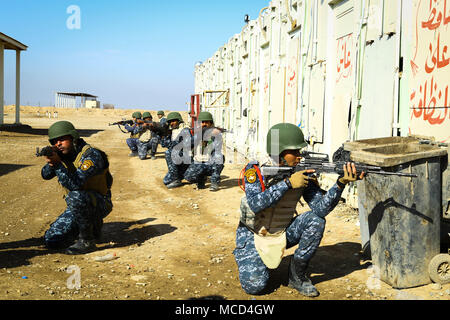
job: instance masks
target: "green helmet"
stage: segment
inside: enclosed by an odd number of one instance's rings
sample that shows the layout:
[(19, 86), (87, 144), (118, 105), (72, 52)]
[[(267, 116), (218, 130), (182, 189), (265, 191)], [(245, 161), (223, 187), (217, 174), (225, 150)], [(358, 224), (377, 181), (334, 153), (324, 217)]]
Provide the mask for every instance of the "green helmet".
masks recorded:
[(59, 121), (50, 126), (48, 130), (48, 135), (49, 141), (50, 141), (57, 138), (69, 135), (73, 137), (74, 141), (80, 138), (79, 134), (71, 122), (65, 121)]
[(132, 115), (133, 118), (140, 119), (142, 118), (142, 113), (140, 112), (134, 112)]
[(165, 115), (164, 111), (159, 111), (158, 110), (157, 115), (161, 115), (164, 116)]
[(142, 116), (143, 119), (148, 118), (152, 118), (152, 116), (150, 112), (144, 112)]
[(184, 122), (180, 113), (178, 112), (172, 112), (168, 114), (167, 119), (168, 122), (175, 120), (179, 120), (180, 122)]
[(198, 115), (198, 120), (199, 122), (208, 121), (214, 122), (213, 119), (213, 117), (211, 113), (209, 112), (200, 112), (199, 117)]
[(300, 128), (294, 124), (286, 123), (282, 123), (274, 126), (268, 131), (267, 138), (267, 153), (272, 156), (277, 156), (286, 150), (296, 150), (301, 149), (307, 146), (307, 143), (305, 142), (304, 135)]

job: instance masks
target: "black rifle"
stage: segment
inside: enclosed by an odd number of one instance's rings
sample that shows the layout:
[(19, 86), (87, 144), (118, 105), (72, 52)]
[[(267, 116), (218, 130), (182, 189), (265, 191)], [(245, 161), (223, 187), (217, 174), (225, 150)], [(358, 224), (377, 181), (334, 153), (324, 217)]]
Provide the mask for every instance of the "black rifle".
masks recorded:
[(44, 156), (49, 157), (53, 155), (54, 151), (52, 147), (50, 146), (46, 146), (40, 150), (39, 147), (36, 147), (36, 157), (40, 157)]
[(119, 125), (124, 125), (128, 124), (129, 125), (133, 125), (134, 123), (134, 121), (132, 120), (124, 120), (122, 121), (116, 122), (108, 125), (111, 126), (118, 125), (121, 126)]
[(170, 128), (168, 123), (155, 122), (155, 121), (138, 120), (138, 123), (141, 124), (145, 124), (149, 125), (146, 127), (151, 131), (162, 137), (164, 136), (168, 136), (170, 135), (172, 130)]
[[(274, 178), (283, 179), (291, 176), (293, 173), (306, 170), (313, 169), (318, 173), (332, 173), (340, 175), (344, 174), (343, 166), (348, 162), (342, 161), (329, 162), (329, 158), (327, 154), (311, 152), (301, 152), (302, 161), (294, 167), (261, 166), (261, 174), (268, 179)], [(417, 175), (405, 173), (384, 171), (381, 167), (362, 164), (355, 162), (356, 172), (359, 177), (363, 171), (367, 174), (378, 174), (387, 176), (390, 175), (404, 177), (417, 177)]]

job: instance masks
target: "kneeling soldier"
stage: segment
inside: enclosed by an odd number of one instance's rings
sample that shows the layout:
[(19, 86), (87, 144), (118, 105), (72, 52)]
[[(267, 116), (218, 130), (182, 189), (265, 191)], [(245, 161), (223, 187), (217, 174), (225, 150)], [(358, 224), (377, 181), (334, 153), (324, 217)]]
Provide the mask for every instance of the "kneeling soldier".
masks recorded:
[(142, 119), (142, 115), (141, 112), (134, 112), (132, 115), (133, 121), (133, 125), (125, 125), (125, 129), (129, 132), (130, 132), (130, 138), (127, 139), (126, 142), (131, 151), (132, 152), (128, 155), (131, 157), (137, 157), (138, 155), (138, 144), (140, 133), (139, 133), (141, 129), (137, 122), (138, 119)]
[(210, 191), (215, 191), (219, 190), (220, 176), (224, 168), (224, 157), (222, 151), (222, 134), (220, 130), (214, 127), (213, 115), (209, 112), (201, 112), (198, 117), (198, 120), (201, 124), (201, 136), (194, 135), (194, 161), (185, 172), (184, 178), (191, 183), (196, 183), (198, 189), (203, 189), (208, 176), (211, 176), (211, 182)]
[(171, 112), (167, 118), (167, 123), (169, 124), (170, 134), (170, 139), (168, 142), (168, 149), (165, 153), (165, 157), (168, 169), (168, 172), (162, 181), (166, 186), (169, 189), (177, 188), (182, 186), (182, 182), (181, 182), (188, 167), (192, 162), (192, 157), (191, 153), (193, 142), (191, 131), (189, 127), (184, 122), (180, 113), (178, 112)]
[[(355, 165), (347, 163), (344, 167), (344, 176), (339, 177), (335, 185), (327, 192), (321, 190), (316, 179), (312, 175), (315, 170), (308, 170), (295, 173), (288, 178), (274, 179), (266, 185), (267, 181), (261, 174), (259, 162), (250, 162), (243, 170), (245, 194), (241, 201), (241, 214), (240, 223), (236, 232), (236, 247), (233, 253), (238, 266), (240, 282), (243, 289), (250, 294), (260, 294), (268, 283), (269, 275), (269, 269), (276, 269), (281, 262), (285, 249), (298, 245), (293, 257), (290, 262), (289, 273), (289, 286), (294, 288), (307, 297), (315, 297), (320, 294), (307, 276), (308, 263), (314, 255), (322, 239), (325, 227), (325, 218), (335, 207), (339, 201), (346, 184), (364, 178), (364, 172), (357, 178)], [(296, 126), (292, 124), (277, 124), (269, 130), (267, 138), (267, 151), (277, 166), (285, 166), (294, 167), (301, 161), (300, 150), (307, 146), (302, 131)], [(312, 211), (300, 215), (296, 214), (296, 207), (302, 195)], [(278, 144), (272, 145), (272, 136), (278, 136)]]
[[(57, 177), (59, 183), (65, 190), (65, 200), (67, 204), (67, 208), (50, 227), (44, 236), (46, 246), (53, 249), (67, 248), (66, 254), (83, 254), (96, 250), (95, 239), (100, 239), (103, 220), (112, 210), (111, 193), (112, 177), (109, 171), (109, 162), (107, 156), (104, 152), (89, 145), (81, 138), (71, 122), (61, 121), (53, 124), (48, 131), (49, 140), (53, 149), (53, 154), (45, 158), (47, 163), (41, 170), (42, 177), (47, 181)], [(75, 244), (68, 246), (76, 240)]]

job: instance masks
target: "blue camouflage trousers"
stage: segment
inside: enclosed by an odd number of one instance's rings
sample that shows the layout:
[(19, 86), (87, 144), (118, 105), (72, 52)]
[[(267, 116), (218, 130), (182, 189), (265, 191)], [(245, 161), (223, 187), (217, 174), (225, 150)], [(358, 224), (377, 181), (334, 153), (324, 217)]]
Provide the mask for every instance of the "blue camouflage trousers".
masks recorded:
[[(269, 278), (269, 270), (263, 262), (258, 253), (255, 247), (253, 233), (244, 226), (240, 225), (237, 229), (236, 234), (236, 247), (233, 252), (238, 267), (240, 283), (244, 291), (249, 294), (260, 294), (267, 285)], [(325, 219), (316, 215), (310, 211), (296, 217), (286, 230), (287, 248), (291, 248), (298, 244), (298, 248), (295, 250), (294, 257), (304, 261), (309, 261), (314, 255), (322, 239), (325, 227)]]
[(132, 152), (137, 152), (138, 150), (138, 145), (139, 139), (135, 138), (129, 138), (125, 141)]
[(224, 164), (220, 164), (196, 163), (192, 163), (187, 169), (185, 173), (184, 172), (184, 177), (188, 182), (193, 183), (203, 182), (206, 181), (207, 177), (211, 175), (211, 183), (220, 183), (220, 175), (224, 168)]
[(168, 169), (168, 172), (164, 178), (163, 181), (164, 184), (167, 185), (177, 180), (181, 181), (183, 178), (185, 173), (189, 166), (189, 164), (182, 163), (178, 165), (174, 163), (171, 155), (172, 151), (172, 149), (168, 149), (165, 153), (165, 157)]
[(144, 160), (146, 157), (149, 150), (151, 151), (151, 156), (155, 155), (157, 151), (159, 141), (158, 138), (153, 138), (146, 142), (142, 142), (138, 140), (137, 148), (138, 154), (140, 160)]
[(65, 211), (61, 214), (45, 233), (44, 238), (45, 245), (49, 248), (56, 249), (67, 247), (78, 238), (79, 231), (86, 228), (90, 227), (90, 225), (94, 225), (94, 235), (98, 237), (100, 230), (97, 229), (100, 228), (104, 218), (112, 211), (112, 203), (109, 196), (104, 196), (96, 192), (86, 191), (71, 191), (65, 198), (67, 206)]

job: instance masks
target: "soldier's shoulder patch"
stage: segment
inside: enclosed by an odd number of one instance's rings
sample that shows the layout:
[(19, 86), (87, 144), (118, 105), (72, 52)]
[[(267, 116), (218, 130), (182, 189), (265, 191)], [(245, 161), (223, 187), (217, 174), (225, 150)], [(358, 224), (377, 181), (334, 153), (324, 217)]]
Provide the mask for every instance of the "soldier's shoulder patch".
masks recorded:
[(88, 168), (91, 168), (94, 164), (92, 160), (85, 160), (80, 167), (80, 168), (82, 171), (86, 171), (90, 169)]
[(251, 168), (246, 171), (245, 174), (244, 174), (247, 179), (248, 183), (252, 184), (256, 182), (257, 178), (257, 174), (255, 169)]

